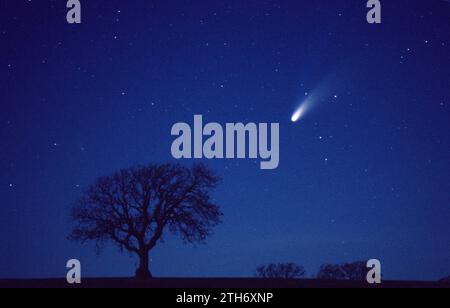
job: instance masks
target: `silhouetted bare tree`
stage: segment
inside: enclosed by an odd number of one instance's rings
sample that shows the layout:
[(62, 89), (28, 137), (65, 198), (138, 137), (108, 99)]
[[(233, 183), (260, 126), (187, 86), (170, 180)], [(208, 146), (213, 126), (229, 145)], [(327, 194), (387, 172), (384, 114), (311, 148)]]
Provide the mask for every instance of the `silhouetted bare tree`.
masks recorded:
[(202, 165), (195, 165), (191, 169), (177, 165), (166, 164), (164, 165), (152, 165), (122, 170), (110, 176), (100, 178), (94, 185), (90, 186), (81, 198), (77, 201), (72, 210), (72, 218), (77, 224), (69, 237), (73, 240), (82, 242), (95, 241), (98, 248), (102, 248), (105, 242), (112, 241), (121, 248), (136, 254), (139, 258), (139, 267), (136, 272), (136, 277), (146, 279), (152, 277), (149, 268), (149, 253), (162, 238), (166, 231), (179, 235), (187, 243), (202, 242), (211, 234), (213, 227), (220, 223), (222, 215), (218, 206), (212, 203), (210, 196), (211, 190), (217, 185), (219, 178), (209, 169)]
[(367, 274), (369, 270), (366, 266), (366, 262), (356, 262), (344, 264), (335, 265), (331, 264), (326, 264), (321, 266), (319, 272), (317, 276), (318, 279), (329, 280), (344, 280), (361, 281), (365, 281)]
[(257, 268), (256, 273), (256, 277), (263, 278), (269, 278), (273, 279), (277, 278), (284, 279), (296, 279), (304, 277), (306, 272), (303, 266), (298, 265), (294, 263), (277, 263), (279, 264), (274, 264), (262, 265)]

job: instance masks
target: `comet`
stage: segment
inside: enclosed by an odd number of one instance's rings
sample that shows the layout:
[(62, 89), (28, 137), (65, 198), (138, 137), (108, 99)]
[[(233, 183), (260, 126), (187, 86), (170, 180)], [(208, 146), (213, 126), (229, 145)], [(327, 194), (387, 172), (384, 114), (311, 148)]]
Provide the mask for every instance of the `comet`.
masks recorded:
[(345, 76), (341, 76), (340, 70), (335, 69), (321, 80), (311, 92), (305, 92), (305, 97), (301, 100), (299, 104), (293, 113), (291, 117), (291, 122), (295, 123), (301, 120), (308, 114), (315, 109), (321, 104), (329, 100), (336, 100), (338, 97), (335, 91), (337, 91), (342, 81), (344, 80)]
[(296, 122), (304, 115), (305, 111), (304, 105), (301, 105), (294, 113), (291, 118), (291, 121), (295, 123)]
[(291, 121), (294, 123), (298, 121), (303, 118), (310, 108), (312, 104), (312, 102), (311, 100), (307, 100), (298, 107), (293, 114), (291, 118)]

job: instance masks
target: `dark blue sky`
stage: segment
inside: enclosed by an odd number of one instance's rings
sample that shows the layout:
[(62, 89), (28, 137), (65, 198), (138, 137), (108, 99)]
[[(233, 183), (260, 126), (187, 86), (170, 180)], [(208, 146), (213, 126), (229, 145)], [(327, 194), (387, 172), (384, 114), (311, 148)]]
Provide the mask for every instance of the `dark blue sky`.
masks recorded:
[[(226, 216), (206, 246), (189, 247), (170, 237), (152, 252), (151, 270), (155, 276), (251, 276), (260, 263), (292, 261), (304, 265), (311, 276), (321, 264), (379, 258), (385, 279), (435, 279), (450, 275), (450, 120), (450, 4), (446, 1), (383, 1), (383, 24), (370, 26), (366, 21), (366, 1), (266, 1), (262, 0), (192, 1), (183, 0), (145, 1), (82, 1), (82, 25), (67, 25), (65, 1), (2, 0), (0, 6), (0, 138), (2, 146), (0, 153), (0, 277), (46, 277), (65, 276), (65, 262), (71, 258), (80, 258), (85, 276), (133, 276), (137, 260), (110, 247), (96, 257), (94, 245), (77, 245), (66, 239), (71, 229), (70, 207), (90, 183), (121, 168), (153, 162), (172, 162), (170, 127), (178, 121), (192, 123), (194, 114), (202, 114), (207, 122), (280, 122), (280, 167), (274, 171), (262, 171), (254, 160), (204, 161), (224, 178), (214, 197)], [(293, 111), (305, 98), (305, 93), (322, 95), (317, 107), (296, 123), (289, 122)]]

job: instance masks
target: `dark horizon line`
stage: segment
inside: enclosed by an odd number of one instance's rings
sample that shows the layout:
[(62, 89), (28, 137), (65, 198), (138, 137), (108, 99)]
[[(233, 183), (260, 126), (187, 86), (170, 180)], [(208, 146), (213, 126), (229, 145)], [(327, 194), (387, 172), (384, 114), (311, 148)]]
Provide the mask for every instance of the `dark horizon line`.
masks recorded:
[(225, 290), (240, 289), (293, 289), (326, 288), (417, 288), (450, 288), (450, 283), (442, 281), (396, 281), (388, 280), (384, 281), (380, 284), (370, 284), (365, 281), (339, 280), (295, 279), (277, 279), (255, 278), (154, 278), (147, 280), (140, 280), (133, 277), (126, 278), (81, 278), (81, 284), (68, 284), (65, 278), (25, 280), (27, 279), (0, 280), (0, 289), (19, 288), (30, 288), (34, 289), (53, 288), (134, 288), (157, 289), (176, 289), (180, 290), (187, 289), (221, 289)]
[[(321, 279), (312, 277), (296, 278), (292, 279), (284, 278), (274, 278), (252, 277), (243, 276), (241, 277), (219, 277), (221, 276), (213, 277), (185, 277), (187, 276), (179, 277), (153, 277), (149, 279), (149, 281), (162, 280), (267, 280), (278, 281), (282, 280), (293, 281), (332, 281), (355, 282), (361, 282), (358, 280), (334, 279)], [(66, 281), (66, 277), (57, 277), (41, 278), (37, 277), (23, 278), (0, 278), (0, 282), (11, 281), (57, 281), (62, 280)], [(86, 277), (82, 277), (81, 280), (140, 280), (133, 276), (120, 276), (102, 277), (88, 276)], [(436, 280), (404, 279), (385, 279), (381, 282), (397, 282), (428, 283), (441, 282), (441, 279)]]

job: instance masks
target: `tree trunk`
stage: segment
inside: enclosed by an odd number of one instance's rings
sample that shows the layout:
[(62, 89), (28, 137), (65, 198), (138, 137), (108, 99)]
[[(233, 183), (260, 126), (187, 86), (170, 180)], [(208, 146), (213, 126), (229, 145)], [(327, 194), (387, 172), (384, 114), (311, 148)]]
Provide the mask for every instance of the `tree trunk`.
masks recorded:
[(147, 251), (141, 251), (139, 254), (139, 267), (136, 272), (136, 278), (140, 280), (147, 280), (151, 278), (152, 278), (152, 276), (149, 270), (149, 252)]

